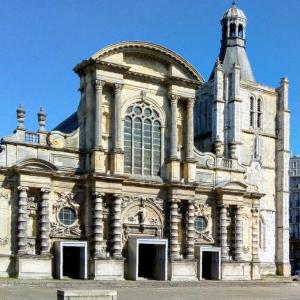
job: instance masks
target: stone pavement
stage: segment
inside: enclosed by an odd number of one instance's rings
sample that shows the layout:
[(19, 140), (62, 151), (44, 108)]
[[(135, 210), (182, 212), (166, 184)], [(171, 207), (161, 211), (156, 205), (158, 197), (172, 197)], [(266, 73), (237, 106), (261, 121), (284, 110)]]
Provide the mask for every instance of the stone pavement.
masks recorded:
[(260, 299), (269, 300), (300, 300), (300, 284), (285, 281), (273, 281), (269, 282), (265, 281), (235, 282), (214, 281), (194, 282), (168, 282), (142, 281), (136, 282), (132, 281), (110, 282), (80, 281), (23, 281), (10, 279), (8, 280), (0, 280), (0, 300), (22, 300), (26, 299), (33, 300), (56, 300), (56, 292), (58, 288), (91, 289), (114, 289), (118, 291), (118, 300), (180, 300), (184, 299), (193, 300), (242, 300), (256, 300)]

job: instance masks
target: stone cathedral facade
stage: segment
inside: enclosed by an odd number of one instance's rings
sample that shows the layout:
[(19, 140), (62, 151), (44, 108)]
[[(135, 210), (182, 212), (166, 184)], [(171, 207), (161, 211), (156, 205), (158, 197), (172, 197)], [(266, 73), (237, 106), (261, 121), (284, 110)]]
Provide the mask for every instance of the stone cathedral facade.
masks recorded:
[(289, 145), (288, 79), (283, 78), (278, 89), (256, 83), (245, 49), (246, 16), (234, 4), (223, 16), (221, 22), (222, 35), (220, 53), (207, 83), (190, 63), (174, 52), (161, 46), (145, 42), (125, 42), (108, 46), (75, 66), (74, 70), (79, 76), (80, 101), (77, 111), (50, 132), (45, 127), (46, 115), (42, 108), (38, 115), (39, 128), (37, 132), (26, 131), (25, 109), (21, 106), (17, 110), (18, 125), (13, 135), (2, 138), (0, 160), (0, 276), (16, 276), (20, 278), (89, 278), (97, 280), (117, 279), (198, 280), (204, 279), (247, 280), (259, 278), (266, 274), (289, 275), (289, 179), (288, 175)]

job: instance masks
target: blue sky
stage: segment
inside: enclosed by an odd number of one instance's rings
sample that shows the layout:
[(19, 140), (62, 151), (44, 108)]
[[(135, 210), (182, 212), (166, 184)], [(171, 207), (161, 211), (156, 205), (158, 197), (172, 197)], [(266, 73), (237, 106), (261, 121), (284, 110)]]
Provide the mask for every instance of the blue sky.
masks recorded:
[[(15, 108), (21, 103), (26, 107), (26, 127), (30, 130), (37, 130), (37, 112), (42, 104), (45, 108), (47, 115), (47, 128), (50, 129), (76, 110), (79, 100), (78, 86), (79, 82), (77, 76), (72, 70), (75, 65), (109, 44), (126, 40), (144, 40), (160, 44), (177, 52), (190, 62), (207, 80), (218, 54), (220, 43), (220, 19), (226, 9), (231, 6), (231, 0), (191, 0), (187, 1), (169, 0), (55, 0), (49, 1), (31, 0), (1, 0), (0, 27), (1, 42), (0, 51), (0, 109), (1, 115), (0, 136), (8, 135), (16, 128)], [(300, 107), (300, 41), (299, 26), (300, 0), (238, 0), (237, 5), (244, 10), (248, 18), (247, 35), (247, 50), (257, 81), (272, 86), (278, 86), (281, 77), (286, 76), (290, 79), (290, 109), (292, 113), (291, 126), (291, 148), (293, 154), (300, 154), (300, 136), (299, 129)]]

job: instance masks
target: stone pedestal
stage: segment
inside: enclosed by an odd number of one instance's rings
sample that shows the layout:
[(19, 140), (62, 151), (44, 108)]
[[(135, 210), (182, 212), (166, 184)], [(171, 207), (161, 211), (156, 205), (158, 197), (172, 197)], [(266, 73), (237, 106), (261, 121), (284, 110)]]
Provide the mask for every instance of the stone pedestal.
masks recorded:
[(176, 261), (170, 261), (168, 265), (168, 276), (169, 280), (174, 281), (188, 281), (197, 280), (197, 265), (195, 260), (180, 260)]
[(124, 171), (124, 153), (120, 151), (116, 152), (113, 152), (111, 155), (111, 171), (113, 175), (123, 175)]
[(7, 277), (9, 277), (12, 270), (11, 269), (11, 259), (10, 255), (1, 255), (0, 258), (0, 278)]
[(276, 263), (277, 271), (277, 275), (280, 275), (285, 277), (289, 277), (291, 274), (291, 267), (289, 263)]
[(91, 167), (94, 172), (105, 174), (106, 172), (106, 164), (107, 154), (102, 150), (95, 150), (92, 152), (91, 161)]
[(190, 183), (194, 183), (196, 178), (195, 179), (196, 171), (196, 162), (192, 160), (190, 161), (185, 161), (184, 166), (184, 178), (185, 182)]
[(251, 280), (251, 263), (249, 262), (238, 262), (232, 261), (230, 262), (223, 262), (221, 266), (222, 270), (222, 280)]
[(178, 160), (172, 160), (168, 162), (168, 167), (167, 165), (168, 173), (168, 177), (171, 182), (180, 182), (181, 178), (180, 173), (180, 161)]
[(260, 263), (258, 262), (253, 262), (251, 265), (251, 278), (252, 280), (256, 280), (261, 279), (260, 268)]
[(124, 263), (123, 259), (119, 260), (115, 260), (109, 259), (108, 260), (102, 259), (94, 259), (91, 263), (92, 272), (94, 280), (124, 280)]
[(17, 277), (23, 279), (51, 279), (52, 277), (52, 257), (48, 256), (18, 256), (16, 260), (16, 265)]

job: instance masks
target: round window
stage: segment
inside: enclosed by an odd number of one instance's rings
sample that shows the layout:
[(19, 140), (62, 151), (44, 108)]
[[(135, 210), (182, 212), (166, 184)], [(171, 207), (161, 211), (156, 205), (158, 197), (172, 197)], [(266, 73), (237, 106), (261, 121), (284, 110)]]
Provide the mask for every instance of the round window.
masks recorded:
[(200, 232), (204, 231), (207, 227), (207, 221), (204, 217), (200, 216), (199, 216), (197, 217), (196, 217), (194, 222), (195, 230), (199, 232)]
[(75, 212), (72, 208), (67, 207), (63, 207), (59, 212), (58, 217), (60, 222), (65, 225), (72, 225), (75, 221), (76, 217), (76, 213)]

